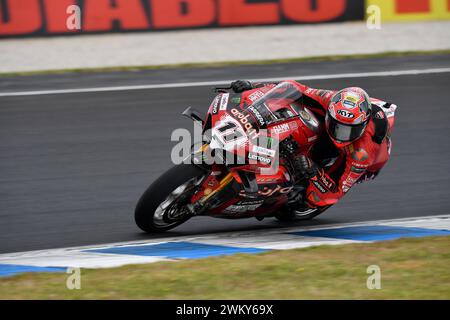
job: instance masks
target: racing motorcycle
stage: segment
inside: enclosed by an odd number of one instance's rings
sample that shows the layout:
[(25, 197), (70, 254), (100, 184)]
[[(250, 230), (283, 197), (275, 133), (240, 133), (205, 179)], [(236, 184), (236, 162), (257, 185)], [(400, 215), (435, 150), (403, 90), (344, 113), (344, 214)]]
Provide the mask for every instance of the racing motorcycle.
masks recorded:
[(314, 218), (328, 208), (310, 208), (305, 205), (303, 210), (299, 210), (307, 180), (296, 174), (294, 159), (296, 154), (309, 154), (315, 142), (323, 129), (315, 115), (302, 104), (302, 93), (289, 82), (283, 82), (265, 93), (258, 89), (249, 90), (241, 94), (229, 93), (226, 88), (216, 88), (217, 95), (210, 106), (205, 119), (195, 110), (189, 107), (182, 113), (201, 125), (202, 131), (201, 143), (193, 147), (192, 151), (182, 164), (176, 165), (163, 174), (149, 186), (138, 202), (135, 211), (135, 221), (139, 228), (150, 233), (163, 232), (178, 226), (194, 216), (206, 216), (230, 219), (249, 218), (254, 217), (259, 220), (269, 217), (274, 217), (282, 221), (307, 220)]

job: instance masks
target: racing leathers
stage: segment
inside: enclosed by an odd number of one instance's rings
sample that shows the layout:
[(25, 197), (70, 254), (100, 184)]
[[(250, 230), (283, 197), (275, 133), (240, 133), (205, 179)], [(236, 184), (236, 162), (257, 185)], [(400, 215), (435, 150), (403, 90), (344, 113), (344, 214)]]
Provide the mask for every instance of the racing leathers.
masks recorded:
[[(372, 110), (372, 115), (362, 136), (344, 147), (337, 148), (332, 142), (325, 129), (310, 154), (303, 156), (297, 163), (303, 164), (301, 170), (307, 172), (313, 172), (309, 175), (305, 194), (305, 202), (311, 207), (326, 207), (334, 204), (347, 193), (354, 184), (375, 178), (378, 173), (390, 158), (391, 142), (390, 133), (394, 124), (394, 114), (396, 106), (377, 99), (371, 98)], [(323, 124), (330, 100), (337, 91), (315, 89), (294, 81), (290, 81), (302, 94), (301, 101), (296, 101), (312, 111)], [(237, 81), (232, 84), (232, 88), (236, 93), (257, 88), (256, 95), (261, 95), (273, 88), (277, 84), (254, 84), (250, 86), (248, 81)], [(329, 161), (322, 167), (325, 159)]]

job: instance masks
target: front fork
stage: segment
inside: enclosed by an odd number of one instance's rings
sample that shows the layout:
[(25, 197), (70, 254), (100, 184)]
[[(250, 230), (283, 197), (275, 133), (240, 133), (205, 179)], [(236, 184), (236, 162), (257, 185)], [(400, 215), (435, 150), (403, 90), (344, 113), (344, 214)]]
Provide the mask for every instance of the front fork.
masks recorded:
[[(234, 178), (233, 174), (231, 172), (227, 172), (224, 177), (219, 180), (218, 185), (214, 190), (207, 192), (205, 191), (209, 188), (205, 188), (203, 196), (198, 199), (193, 203), (187, 206), (190, 212), (195, 215), (200, 215), (205, 213), (209, 209), (217, 206), (230, 200), (238, 194), (240, 190), (239, 186)], [(204, 144), (196, 151), (192, 153), (192, 164), (208, 171), (211, 175), (214, 169), (212, 165), (208, 165), (205, 163), (205, 152), (209, 148), (209, 144)], [(203, 181), (200, 185), (201, 189), (203, 186)]]

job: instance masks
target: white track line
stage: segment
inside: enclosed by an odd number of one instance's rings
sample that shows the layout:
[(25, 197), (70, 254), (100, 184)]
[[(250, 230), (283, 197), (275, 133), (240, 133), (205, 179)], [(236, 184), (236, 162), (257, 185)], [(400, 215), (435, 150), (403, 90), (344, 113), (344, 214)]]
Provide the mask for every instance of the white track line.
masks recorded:
[[(72, 89), (50, 90), (8, 92), (0, 93), (0, 97), (21, 96), (47, 95), (56, 94), (85, 93), (108, 92), (138, 90), (165, 89), (168, 88), (182, 88), (206, 86), (229, 85), (233, 80), (220, 80), (216, 81), (191, 82), (179, 83), (153, 84), (143, 85), (123, 86), (84, 88)], [(336, 79), (355, 78), (382, 77), (412, 75), (431, 74), (448, 73), (450, 72), (450, 68), (436, 68), (432, 69), (406, 70), (374, 72), (354, 73), (331, 74), (325, 75), (293, 76), (288, 76), (275, 78), (255, 79), (249, 79), (253, 82), (273, 82), (282, 81), (288, 79), (295, 79), (299, 81)]]
[(19, 252), (4, 253), (0, 254), (0, 264), (3, 258), (17, 258), (25, 255), (44, 256), (51, 252), (58, 252), (75, 251), (101, 249), (114, 247), (131, 246), (137, 246), (178, 241), (198, 241), (202, 239), (213, 239), (211, 238), (226, 239), (237, 238), (245, 236), (253, 235), (257, 236), (261, 235), (265, 236), (293, 231), (306, 231), (326, 229), (343, 227), (401, 223), (407, 223), (417, 221), (426, 220), (441, 219), (446, 220), (450, 219), (450, 214), (439, 215), (412, 217), (392, 219), (363, 221), (344, 223), (321, 224), (310, 226), (299, 226), (301, 225), (286, 227), (261, 229), (242, 231), (228, 231), (216, 233), (210, 233), (184, 236), (155, 238), (146, 240), (131, 241), (97, 244), (70, 247)]
[(143, 246), (146, 251), (149, 246), (177, 242), (186, 242), (188, 246), (202, 245), (225, 246), (238, 248), (272, 250), (282, 250), (322, 245), (333, 245), (364, 242), (356, 239), (346, 239), (304, 235), (300, 236), (291, 233), (301, 231), (330, 229), (335, 228), (363, 226), (382, 226), (418, 228), (434, 230), (450, 230), (450, 215), (433, 216), (387, 220), (382, 220), (369, 222), (347, 223), (320, 225), (304, 227), (300, 226), (293, 226), (285, 228), (261, 229), (250, 231), (235, 231), (224, 233), (197, 235), (116, 243), (112, 244), (102, 244), (80, 247), (0, 254), (0, 269), (10, 268), (14, 269), (15, 265), (31, 267), (51, 267), (66, 268), (70, 267), (87, 268), (107, 268), (133, 264), (151, 263), (161, 261), (176, 261), (182, 258), (166, 256), (161, 253), (155, 252), (144, 255), (137, 253), (122, 254), (118, 252), (100, 252), (99, 249), (107, 249)]

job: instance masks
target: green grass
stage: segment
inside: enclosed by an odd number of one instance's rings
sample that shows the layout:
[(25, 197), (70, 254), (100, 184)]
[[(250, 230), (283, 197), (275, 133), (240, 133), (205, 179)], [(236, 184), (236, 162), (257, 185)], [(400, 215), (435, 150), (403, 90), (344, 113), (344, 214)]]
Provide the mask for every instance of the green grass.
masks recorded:
[[(67, 290), (66, 285), (67, 274), (61, 273), (24, 274), (6, 278), (0, 278), (0, 299), (450, 299), (450, 237), (429, 237), (404, 239), (375, 243), (315, 247), (250, 255), (241, 254), (232, 256), (128, 266), (113, 269), (81, 270), (81, 290)], [(369, 265), (378, 265), (381, 269), (381, 290), (369, 290), (366, 286), (367, 276), (366, 270)]]
[(354, 59), (363, 59), (389, 57), (399, 57), (423, 55), (444, 54), (450, 54), (450, 50), (435, 50), (433, 51), (416, 51), (394, 52), (389, 52), (370, 54), (340, 55), (319, 56), (281, 59), (261, 60), (251, 60), (205, 63), (190, 63), (163, 65), (137, 66), (124, 66), (97, 68), (64, 69), (60, 70), (46, 70), (38, 71), (16, 72), (10, 72), (0, 73), (0, 76), (25, 76), (51, 74), (82, 73), (115, 72), (134, 72), (146, 70), (174, 69), (177, 68), (200, 68), (223, 67), (245, 65), (262, 65), (280, 63), (312, 62), (335, 61)]

